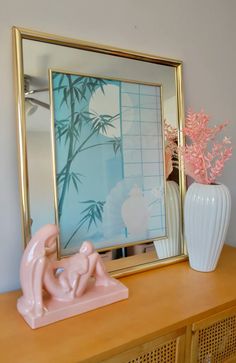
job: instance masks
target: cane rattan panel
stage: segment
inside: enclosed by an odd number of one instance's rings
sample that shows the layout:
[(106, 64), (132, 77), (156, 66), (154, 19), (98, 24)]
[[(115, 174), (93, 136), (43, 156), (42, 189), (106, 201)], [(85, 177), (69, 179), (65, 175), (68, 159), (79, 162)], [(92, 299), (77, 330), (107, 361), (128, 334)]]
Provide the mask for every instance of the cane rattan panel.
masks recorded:
[(128, 361), (127, 363), (175, 363), (176, 361), (176, 350), (177, 342), (178, 341), (174, 340), (155, 348), (147, 352), (143, 353), (143, 354)]
[(182, 329), (181, 331), (177, 331), (170, 334), (142, 344), (131, 349), (123, 352), (114, 357), (103, 362), (104, 363), (184, 363), (184, 355), (185, 339), (184, 332)]
[(221, 320), (205, 328), (199, 330), (198, 339), (198, 363), (221, 363), (225, 362), (235, 356), (235, 363), (236, 361), (236, 315), (234, 315)]

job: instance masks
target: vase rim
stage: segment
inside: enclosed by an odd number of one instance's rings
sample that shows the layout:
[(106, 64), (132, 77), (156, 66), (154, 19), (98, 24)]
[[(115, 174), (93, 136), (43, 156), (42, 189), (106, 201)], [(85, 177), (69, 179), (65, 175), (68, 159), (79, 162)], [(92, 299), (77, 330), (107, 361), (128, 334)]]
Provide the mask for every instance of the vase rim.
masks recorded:
[(209, 184), (201, 183), (195, 181), (190, 185), (195, 184), (208, 187), (212, 186), (216, 186), (215, 187), (217, 186), (221, 186), (225, 184), (219, 183), (213, 183)]

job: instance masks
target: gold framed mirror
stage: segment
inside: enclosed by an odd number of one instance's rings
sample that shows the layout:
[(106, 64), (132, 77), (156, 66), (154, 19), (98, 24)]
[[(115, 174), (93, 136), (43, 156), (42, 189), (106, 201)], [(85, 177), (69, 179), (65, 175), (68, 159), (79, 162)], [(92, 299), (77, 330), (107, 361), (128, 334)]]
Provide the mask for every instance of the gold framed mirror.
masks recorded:
[[(182, 206), (185, 189), (185, 180), (181, 165), (177, 168), (176, 154), (173, 150), (178, 145), (184, 145), (181, 130), (184, 118), (182, 80), (182, 62), (156, 56), (115, 48), (14, 27), (13, 32), (18, 126), (19, 166), (23, 235), (25, 245), (30, 239), (32, 234), (44, 224), (56, 222), (67, 235), (58, 241), (58, 257), (63, 257), (76, 251), (80, 243), (79, 238), (95, 240), (106, 265), (113, 276), (119, 276), (176, 262), (186, 259), (186, 251), (182, 231)], [(59, 163), (59, 142), (64, 137), (64, 145), (68, 141), (69, 127), (65, 126), (67, 109), (70, 91), (77, 105), (74, 114), (74, 120), (84, 119), (90, 122), (90, 129), (97, 138), (86, 147), (94, 150), (93, 154), (84, 154), (83, 166), (71, 171), (67, 175), (67, 184), (70, 178), (73, 189), (67, 202), (63, 204), (64, 222), (59, 221), (58, 208), (54, 207), (60, 205), (61, 190), (57, 180), (65, 180), (65, 175), (57, 170)], [(82, 183), (83, 173), (92, 175), (83, 184), (90, 185), (90, 194), (101, 182), (108, 185), (101, 194), (101, 188), (97, 188), (101, 195), (82, 194), (72, 208), (73, 201)], [(136, 205), (128, 214), (132, 214), (136, 223), (132, 230), (132, 221), (125, 221), (124, 204), (131, 204), (130, 198), (135, 195)], [(96, 171), (99, 177), (92, 185), (96, 166), (102, 159), (103, 161)], [(99, 174), (104, 165), (109, 165), (109, 173)], [(67, 246), (72, 245), (70, 236), (74, 237), (73, 246), (67, 251)], [(119, 168), (124, 171), (118, 176), (114, 176)], [(78, 129), (74, 139), (84, 144), (78, 137)], [(96, 146), (106, 144), (106, 151)], [(99, 121), (100, 132), (95, 132), (92, 128), (98, 127)], [(78, 154), (76, 147), (73, 140), (74, 155)], [(74, 82), (71, 89), (68, 85), (68, 80)], [(69, 151), (65, 148), (60, 159)], [(91, 166), (89, 171), (85, 169), (86, 163)], [(81, 215), (80, 219), (73, 218), (76, 214)], [(88, 131), (85, 127), (84, 141)], [(144, 207), (137, 208), (137, 202)], [(87, 93), (82, 93), (87, 85)], [(111, 123), (116, 118), (117, 125)], [(104, 129), (104, 119), (108, 128)], [(120, 193), (123, 199), (116, 197)], [(111, 146), (108, 153), (107, 144)]]

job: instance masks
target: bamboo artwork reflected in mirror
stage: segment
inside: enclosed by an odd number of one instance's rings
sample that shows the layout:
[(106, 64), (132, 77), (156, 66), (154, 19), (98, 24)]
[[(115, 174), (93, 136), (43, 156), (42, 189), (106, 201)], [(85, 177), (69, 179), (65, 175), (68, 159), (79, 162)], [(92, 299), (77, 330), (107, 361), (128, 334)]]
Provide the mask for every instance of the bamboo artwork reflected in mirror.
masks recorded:
[(108, 269), (113, 275), (118, 276), (180, 261), (187, 258), (182, 232), (182, 202), (185, 189), (185, 183), (182, 168), (178, 166), (176, 147), (182, 144), (181, 130), (183, 114), (182, 80), (181, 76), (182, 62), (99, 45), (17, 28), (13, 28), (14, 39), (18, 118), (23, 231), (25, 244), (43, 224), (54, 223), (59, 225), (58, 258), (77, 252), (84, 239), (90, 239), (101, 254)]
[(56, 207), (60, 232), (60, 249), (66, 254), (77, 249), (85, 239), (91, 239), (98, 250), (118, 246), (123, 247), (131, 244), (150, 241), (166, 236), (164, 185), (164, 169), (161, 106), (161, 85), (143, 84), (67, 73), (51, 70), (50, 77), (53, 111), (55, 162), (56, 169), (55, 188), (57, 192), (57, 202)]

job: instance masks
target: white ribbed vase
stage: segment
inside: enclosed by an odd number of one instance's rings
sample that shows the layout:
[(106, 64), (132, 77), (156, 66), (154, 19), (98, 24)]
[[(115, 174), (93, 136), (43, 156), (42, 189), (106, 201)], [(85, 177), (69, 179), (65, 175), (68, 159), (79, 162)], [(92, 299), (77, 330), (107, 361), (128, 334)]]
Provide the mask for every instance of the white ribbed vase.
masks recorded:
[(168, 238), (160, 240), (154, 241), (155, 248), (158, 256), (161, 259), (175, 256), (180, 254), (180, 199), (179, 188), (178, 184), (174, 181), (166, 181), (166, 216), (167, 232)]
[(229, 223), (231, 208), (231, 198), (230, 193), (227, 187), (221, 184), (215, 185), (210, 185), (194, 183), (189, 187), (185, 198), (184, 213), (185, 235), (188, 250), (190, 266), (195, 270), (205, 272), (213, 271), (216, 267), (220, 254), (224, 244)]

